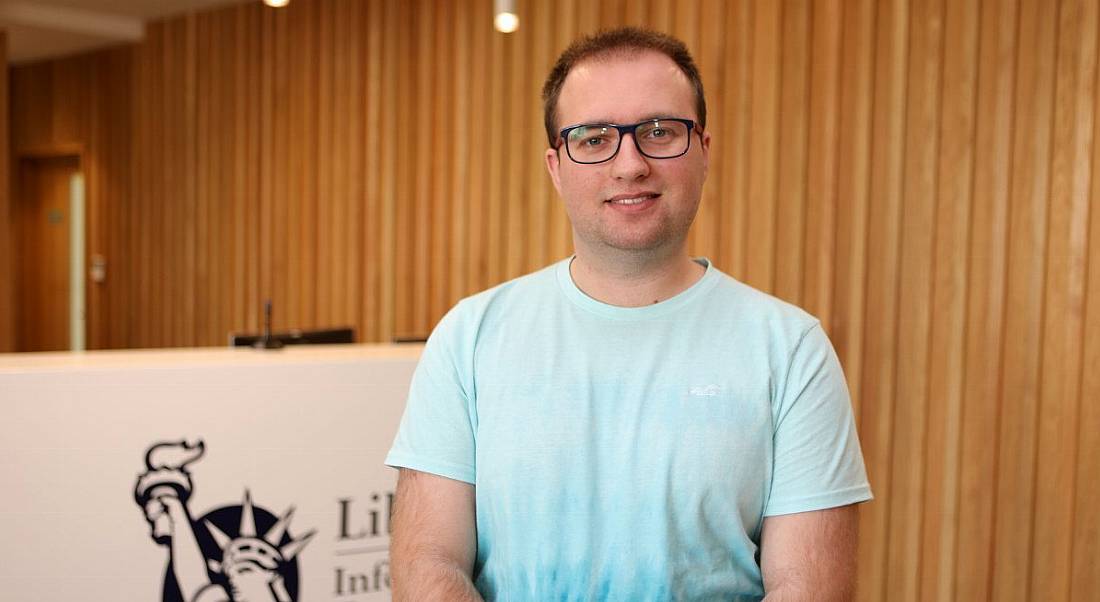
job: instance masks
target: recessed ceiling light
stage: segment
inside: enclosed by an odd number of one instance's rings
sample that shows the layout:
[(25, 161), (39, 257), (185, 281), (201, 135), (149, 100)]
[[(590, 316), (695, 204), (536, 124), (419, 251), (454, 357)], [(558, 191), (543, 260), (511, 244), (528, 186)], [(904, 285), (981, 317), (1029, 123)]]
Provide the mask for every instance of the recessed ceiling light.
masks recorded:
[(494, 0), (494, 6), (495, 10), (494, 25), (497, 30), (503, 33), (511, 33), (517, 30), (519, 25), (519, 18), (516, 13), (515, 0)]
[(263, 0), (264, 4), (271, 7), (277, 8), (281, 7), (285, 7), (289, 2), (289, 0)]

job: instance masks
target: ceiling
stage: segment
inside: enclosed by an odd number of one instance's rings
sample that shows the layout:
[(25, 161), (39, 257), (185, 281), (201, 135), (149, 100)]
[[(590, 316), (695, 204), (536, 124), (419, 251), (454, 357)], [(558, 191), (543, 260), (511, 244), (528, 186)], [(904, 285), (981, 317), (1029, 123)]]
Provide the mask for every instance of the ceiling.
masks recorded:
[(137, 41), (142, 38), (146, 22), (184, 13), (252, 0), (0, 0), (0, 29), (7, 31), (9, 62), (17, 64), (83, 52), (106, 46)]

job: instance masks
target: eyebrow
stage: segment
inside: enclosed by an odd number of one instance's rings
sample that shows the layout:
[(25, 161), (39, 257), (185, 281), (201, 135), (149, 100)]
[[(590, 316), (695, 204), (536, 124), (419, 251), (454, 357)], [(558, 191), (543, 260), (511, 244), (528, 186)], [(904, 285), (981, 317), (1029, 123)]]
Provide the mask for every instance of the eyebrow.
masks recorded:
[[(654, 113), (643, 117), (635, 122), (636, 123), (664, 119), (668, 119), (679, 118), (667, 113)], [(622, 124), (610, 119), (597, 119), (599, 120), (579, 121), (575, 123), (578, 125), (605, 124), (624, 125)]]

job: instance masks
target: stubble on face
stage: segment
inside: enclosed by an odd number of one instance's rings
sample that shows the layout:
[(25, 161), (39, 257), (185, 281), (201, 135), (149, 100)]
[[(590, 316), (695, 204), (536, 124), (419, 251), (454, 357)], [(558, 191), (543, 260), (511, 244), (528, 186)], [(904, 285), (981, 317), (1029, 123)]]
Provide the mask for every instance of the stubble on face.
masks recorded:
[[(690, 150), (683, 156), (672, 159), (653, 159), (641, 156), (630, 136), (624, 138), (618, 155), (607, 162), (593, 165), (576, 164), (569, 159), (564, 148), (547, 150), (547, 164), (572, 224), (578, 253), (674, 254), (684, 252), (686, 237), (696, 214), (706, 173), (709, 136), (692, 132)], [(656, 117), (695, 118), (695, 96), (689, 80), (668, 57), (651, 50), (587, 60), (577, 65), (567, 77), (559, 98), (559, 125), (600, 122), (623, 124)], [(613, 203), (613, 199), (642, 194), (647, 200), (642, 204), (631, 206)]]

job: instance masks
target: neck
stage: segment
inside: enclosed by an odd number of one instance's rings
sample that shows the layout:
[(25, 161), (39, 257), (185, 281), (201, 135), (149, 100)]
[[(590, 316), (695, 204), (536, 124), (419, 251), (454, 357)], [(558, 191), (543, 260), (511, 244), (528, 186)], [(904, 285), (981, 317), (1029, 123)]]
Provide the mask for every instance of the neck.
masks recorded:
[(685, 248), (665, 256), (644, 255), (639, 253), (622, 253), (620, 257), (610, 258), (584, 252), (578, 247), (576, 255), (570, 266), (570, 274), (577, 287), (587, 295), (601, 302), (622, 307), (640, 307), (666, 300), (687, 289), (703, 276), (705, 268), (690, 258)]

